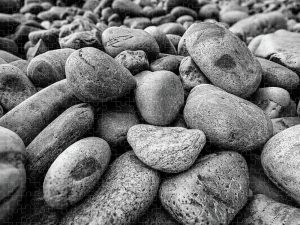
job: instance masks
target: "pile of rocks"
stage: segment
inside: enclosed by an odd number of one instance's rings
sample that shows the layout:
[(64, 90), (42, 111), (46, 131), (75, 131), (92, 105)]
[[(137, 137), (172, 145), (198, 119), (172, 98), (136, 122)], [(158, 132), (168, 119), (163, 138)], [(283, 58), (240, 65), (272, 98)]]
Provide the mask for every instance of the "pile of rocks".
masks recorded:
[(65, 225), (174, 224), (299, 224), (300, 218), (300, 95), (299, 86), (300, 62), (300, 4), (295, 1), (281, 0), (258, 1), (178, 0), (0, 0), (0, 224), (33, 225), (42, 224)]

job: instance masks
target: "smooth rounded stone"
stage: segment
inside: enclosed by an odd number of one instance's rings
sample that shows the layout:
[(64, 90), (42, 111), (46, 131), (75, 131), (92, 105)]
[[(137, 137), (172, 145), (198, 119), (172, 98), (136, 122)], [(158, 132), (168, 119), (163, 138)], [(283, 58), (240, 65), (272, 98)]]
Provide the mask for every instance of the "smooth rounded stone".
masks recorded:
[(209, 84), (201, 84), (192, 89), (188, 97), (184, 110), (184, 117), (188, 127), (203, 130), (210, 143), (219, 147), (222, 148), (236, 151), (247, 152), (260, 148), (266, 143), (273, 134), (272, 124), (270, 118), (259, 107), (248, 101), (226, 92), (219, 88)]
[(272, 119), (273, 127), (273, 131), (274, 135), (275, 135), (280, 132), (286, 129), (296, 125), (300, 124), (300, 118), (298, 117), (281, 117), (283, 118), (278, 118)]
[(122, 20), (118, 14), (115, 13), (113, 14), (108, 18), (108, 22), (117, 22), (121, 23), (120, 27), (122, 24)]
[(1, 104), (6, 111), (10, 110), (28, 98), (36, 93), (36, 89), (35, 87), (24, 73), (18, 68), (12, 65), (6, 64), (2, 64), (4, 65), (0, 65), (0, 100)]
[(300, 217), (300, 209), (284, 204), (277, 202), (266, 196), (261, 194), (253, 196), (242, 212), (242, 217), (239, 221), (239, 224), (246, 225), (259, 224), (272, 225), (288, 224), (293, 225), (299, 223)]
[(173, 8), (170, 13), (172, 15), (177, 18), (182, 17), (180, 16), (188, 15), (194, 18), (195, 20), (198, 17), (197, 12), (187, 7), (180, 6), (176, 6), (178, 7)]
[(34, 84), (38, 87), (46, 87), (58, 81), (62, 80), (66, 78), (65, 69), (66, 62), (68, 58), (75, 50), (68, 48), (63, 48), (65, 49), (60, 49), (48, 51), (33, 58), (30, 62), (27, 69), (27, 75)]
[(175, 22), (176, 21), (176, 17), (174, 15), (170, 14), (166, 14), (166, 15), (155, 17), (154, 16), (151, 20), (151, 23), (155, 26), (157, 26), (167, 23)]
[(19, 57), (8, 52), (3, 50), (0, 50), (0, 58), (1, 58), (7, 62), (8, 63), (10, 63), (17, 60), (18, 60), (22, 59), (20, 58)]
[(26, 57), (27, 60), (30, 61), (35, 57), (48, 51), (49, 51), (48, 47), (47, 47), (42, 39), (40, 39), (38, 43), (35, 46), (31, 47), (27, 50)]
[(161, 71), (151, 72), (149, 71), (140, 73), (135, 76), (137, 81), (137, 86), (135, 90), (135, 99), (138, 110), (144, 120), (148, 123), (154, 125), (159, 125), (161, 126), (170, 124), (177, 116), (180, 110), (184, 104), (184, 90), (181, 83), (179, 77), (175, 74), (169, 71)]
[(120, 224), (132, 224), (137, 221), (139, 217), (145, 213), (152, 203), (158, 190), (160, 180), (158, 172), (152, 170), (138, 160), (132, 151), (125, 153), (119, 157), (110, 165), (96, 191), (87, 197), (84, 201), (67, 212), (60, 224), (65, 225), (90, 223), (107, 224), (115, 225)]
[(262, 67), (262, 80), (264, 87), (279, 87), (288, 90), (292, 90), (297, 88), (299, 84), (299, 77), (296, 73), (289, 69), (279, 64), (272, 62), (272, 61), (261, 58), (257, 58), (260, 63)]
[(289, 92), (284, 89), (276, 87), (267, 87), (265, 88), (259, 88), (255, 94), (254, 93), (252, 102), (261, 108), (265, 113), (267, 115), (272, 119), (274, 118), (278, 118), (282, 110), (289, 105), (290, 101), (290, 96)]
[(18, 207), (14, 213), (12, 222), (13, 224), (32, 225), (39, 225), (43, 224), (52, 225), (56, 225), (58, 224), (61, 217), (60, 213), (59, 212), (52, 209), (48, 206), (43, 198), (43, 192), (42, 188), (38, 188), (37, 190), (29, 191), (26, 194), (26, 201), (22, 202), (24, 203)]
[(276, 186), (266, 175), (261, 164), (260, 155), (252, 154), (251, 153), (250, 159), (248, 164), (249, 172), (249, 187), (254, 195), (261, 194), (265, 195), (270, 198), (281, 203), (290, 205), (294, 204), (294, 201), (278, 188)]
[(146, 53), (144, 51), (140, 50), (135, 51), (125, 50), (117, 55), (115, 58), (116, 61), (122, 65), (127, 69), (134, 75), (145, 70), (148, 70), (149, 68), (149, 61), (148, 61)]
[(104, 8), (101, 12), (101, 18), (105, 21), (107, 21), (110, 16), (113, 15), (114, 12), (111, 7), (108, 7)]
[(178, 74), (178, 70), (179, 68), (180, 62), (176, 56), (171, 55), (169, 56), (163, 57), (158, 59), (154, 61), (150, 64), (150, 70), (154, 72), (155, 71), (159, 71), (163, 70), (170, 71), (176, 74)]
[(255, 15), (248, 17), (239, 21), (232, 26), (231, 26), (229, 30), (243, 40), (245, 40), (247, 36), (248, 37), (254, 37), (258, 35), (263, 34), (271, 33), (277, 30), (282, 29), (286, 29), (287, 27), (287, 23), (285, 18), (283, 14), (277, 11), (273, 11), (275, 12), (263, 13), (255, 14)]
[(243, 157), (237, 153), (224, 151), (216, 154), (211, 154), (199, 159), (192, 168), (187, 171), (167, 179), (162, 182), (159, 192), (159, 196), (163, 206), (177, 221), (183, 224), (193, 224), (197, 225), (204, 224), (229, 224), (246, 203), (249, 189), (249, 178), (247, 164)]
[(100, 49), (104, 49), (103, 48), (101, 40), (101, 36), (98, 36), (96, 29), (91, 31), (83, 31), (74, 33), (67, 36), (59, 39), (59, 43), (61, 48), (67, 48), (78, 49), (86, 47), (92, 47)]
[(66, 8), (64, 7), (54, 6), (49, 9), (49, 10), (41, 12), (37, 15), (37, 18), (43, 21), (47, 21), (52, 22), (60, 19), (62, 15), (66, 12)]
[(4, 37), (11, 34), (15, 32), (16, 28), (20, 25), (21, 22), (12, 15), (3, 13), (0, 13), (0, 28), (1, 26), (0, 32), (0, 36), (3, 37)]
[(7, 38), (1, 37), (0, 38), (0, 49), (5, 51), (10, 52), (10, 53), (15, 55), (18, 54), (18, 47), (16, 43), (12, 40)]
[(181, 38), (181, 36), (172, 34), (168, 34), (166, 35), (167, 37), (171, 42), (175, 48), (176, 49), (178, 49), (178, 45)]
[(18, 68), (26, 75), (27, 75), (27, 68), (29, 64), (30, 63), (26, 60), (20, 59), (21, 60), (17, 60), (10, 63), (9, 64)]
[(108, 142), (111, 147), (123, 146), (126, 142), (127, 133), (130, 128), (135, 125), (139, 124), (139, 119), (137, 115), (136, 111), (134, 107), (128, 104), (118, 104), (110, 107), (106, 110), (101, 110), (98, 120), (96, 122), (96, 126), (95, 135), (103, 139)]
[(166, 34), (161, 31), (158, 27), (152, 26), (150, 26), (145, 29), (145, 31), (148, 33), (153, 37), (154, 37), (159, 47), (160, 51), (160, 52), (175, 55), (177, 54), (176, 48), (173, 45), (171, 41), (167, 38)]
[(34, 45), (37, 44), (40, 39), (42, 39), (48, 48), (52, 50), (55, 49), (59, 48), (59, 44), (58, 40), (59, 36), (59, 29), (53, 28), (52, 28), (48, 30), (41, 30), (30, 32), (30, 34), (28, 36), (29, 39)]
[(300, 202), (300, 188), (299, 190), (300, 179), (298, 175), (299, 174), (300, 156), (299, 158), (300, 132), (300, 125), (296, 125), (289, 128), (277, 134), (270, 139), (265, 145), (262, 152), (261, 157), (262, 165), (266, 174), (273, 183), (279, 188), (292, 198), (298, 203)]
[(169, 12), (174, 8), (178, 6), (183, 6), (188, 7), (192, 9), (197, 9), (199, 5), (198, 6), (198, 1), (196, 0), (166, 0), (165, 3), (165, 9)]
[(184, 24), (191, 23), (195, 22), (194, 21), (193, 17), (192, 17), (188, 15), (184, 15), (186, 16), (182, 16), (178, 18), (177, 17), (176, 23), (182, 24), (184, 28), (185, 28)]
[(299, 45), (300, 41), (299, 40), (300, 34), (298, 33), (291, 32), (284, 30), (279, 30), (273, 33), (264, 35), (260, 40), (259, 44), (257, 44), (255, 49), (253, 49), (253, 53), (258, 57), (267, 58), (270, 60), (282, 65), (294, 71), (299, 75), (300, 73), (300, 62), (299, 58), (300, 50)]
[(218, 20), (219, 18), (219, 9), (217, 5), (212, 3), (213, 4), (207, 4), (201, 7), (200, 11), (199, 9), (199, 14), (198, 14), (200, 19), (204, 20), (207, 19), (213, 19)]
[(1, 156), (0, 169), (0, 191), (1, 189), (0, 196), (1, 201), (0, 204), (0, 224), (4, 223), (12, 214), (15, 210), (17, 206), (20, 202), (23, 196), (25, 190), (26, 178), (26, 172), (24, 167), (25, 159), (25, 148), (24, 144), (22, 140), (17, 134), (10, 130), (0, 126), (0, 152)]
[(23, 6), (20, 10), (20, 13), (24, 14), (29, 13), (36, 15), (41, 12), (45, 10), (44, 9), (43, 6), (39, 3), (29, 3), (31, 4), (27, 4)]
[[(158, 6), (153, 8), (154, 7), (147, 6), (143, 8), (144, 13), (146, 17), (151, 18), (151, 19), (156, 17), (156, 18), (166, 15), (166, 11), (161, 7)], [(173, 15), (172, 18), (174, 18)]]
[(28, 160), (27, 165), (27, 172), (29, 175), (31, 183), (41, 180), (44, 176), (51, 165), (58, 156), (67, 148), (75, 142), (81, 138), (89, 131), (93, 128), (94, 122), (94, 114), (93, 109), (90, 105), (84, 104), (79, 104), (71, 107), (66, 110), (42, 130), (33, 140), (27, 147), (26, 150)]
[(240, 11), (236, 10), (232, 11), (229, 11), (224, 13), (220, 13), (220, 21), (226, 23), (230, 26), (238, 22), (239, 21), (244, 19), (248, 17), (249, 16), (247, 12)]
[(165, 23), (158, 26), (158, 30), (159, 28), (163, 33), (168, 34), (173, 34), (181, 36), (185, 33), (186, 29), (180, 24), (171, 22), (169, 23)]
[(63, 209), (75, 204), (88, 195), (100, 179), (107, 167), (111, 156), (111, 151), (107, 142), (100, 138), (94, 137), (89, 137), (80, 140), (71, 145), (58, 156), (52, 164), (47, 173), (44, 180), (43, 187), (44, 199), (49, 206), (56, 209)]
[(132, 29), (143, 29), (147, 27), (152, 25), (150, 19), (145, 17), (138, 17), (134, 18), (131, 18), (134, 20), (130, 21), (129, 27)]
[(125, 67), (121, 65), (114, 59), (105, 53), (95, 48), (87, 47), (74, 51), (69, 57), (66, 63), (65, 69), (68, 85), (77, 97), (84, 102), (104, 102), (114, 100), (125, 95), (135, 88), (136, 82), (133, 76)]
[(190, 55), (187, 49), (186, 45), (186, 41), (187, 37), (191, 36), (192, 34), (198, 30), (199, 30), (199, 26), (198, 24), (200, 23), (195, 23), (193, 24), (189, 27), (181, 38), (178, 43), (178, 48), (177, 46), (178, 51), (178, 55), (184, 56), (188, 56)]
[(126, 16), (135, 17), (143, 16), (144, 14), (144, 13), (141, 7), (137, 4), (129, 0), (114, 0), (112, 6), (112, 8), (115, 12), (124, 17)]
[(77, 103), (78, 101), (71, 90), (68, 88), (66, 80), (62, 80), (53, 84), (42, 90), (33, 95), (15, 107), (0, 118), (0, 126), (6, 127), (19, 135), (22, 139), (26, 147), (51, 121), (52, 121), (61, 113), (67, 108)]
[[(249, 49), (253, 54), (254, 52), (258, 47), (264, 35), (264, 34), (256, 36), (249, 42), (248, 47)], [(257, 59), (259, 59), (258, 57)]]
[(184, 57), (181, 61), (179, 68), (179, 73), (183, 86), (185, 90), (189, 91), (196, 86), (202, 84), (206, 84), (210, 83), (210, 82), (201, 71), (190, 56)]
[(144, 216), (141, 217), (135, 225), (179, 225), (179, 223), (160, 205), (154, 203), (147, 211)]
[(168, 173), (178, 173), (186, 170), (192, 166), (206, 143), (206, 139), (204, 134), (201, 130), (193, 129), (188, 129), (177, 127), (161, 127), (143, 124), (139, 124), (130, 128), (127, 134), (127, 140), (138, 158), (144, 163), (150, 167), (157, 170)]
[(151, 35), (146, 32), (142, 30), (117, 27), (111, 27), (107, 29), (102, 33), (102, 42), (106, 53), (113, 57), (117, 56), (117, 55), (123, 51), (128, 50), (134, 51), (139, 50), (143, 50), (147, 55), (149, 59), (154, 58), (158, 55), (159, 51), (159, 47), (155, 39)]
[(199, 68), (212, 83), (228, 92), (243, 98), (248, 97), (256, 91), (262, 79), (262, 70), (260, 64), (247, 47), (241, 40), (225, 28), (215, 23), (204, 22), (196, 24), (197, 30), (193, 28), (193, 32), (186, 37), (186, 47), (192, 58)]

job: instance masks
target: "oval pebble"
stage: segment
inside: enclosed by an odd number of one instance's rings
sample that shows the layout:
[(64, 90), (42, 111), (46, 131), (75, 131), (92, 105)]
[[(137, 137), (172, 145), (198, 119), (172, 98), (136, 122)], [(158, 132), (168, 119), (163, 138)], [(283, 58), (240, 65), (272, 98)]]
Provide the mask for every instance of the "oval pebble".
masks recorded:
[(94, 193), (89, 196), (80, 204), (69, 210), (60, 223), (62, 225), (77, 225), (85, 223), (96, 224), (109, 224), (113, 225), (122, 224), (132, 224), (137, 221), (140, 216), (142, 216), (151, 205), (158, 190), (160, 179), (158, 174), (156, 171), (152, 170), (139, 161), (132, 151), (125, 153), (116, 159), (110, 166), (104, 176), (100, 185)]
[(79, 140), (70, 146), (60, 154), (52, 164), (47, 173), (44, 180), (43, 187), (44, 198), (48, 205), (56, 209), (62, 209), (73, 205), (85, 197), (94, 187), (104, 172), (109, 162), (111, 154), (110, 147), (105, 140), (95, 137), (90, 137)]
[(76, 96), (81, 100), (85, 102), (103, 102), (113, 100), (122, 97), (131, 91), (136, 86), (136, 82), (131, 73), (114, 59), (105, 53), (95, 48), (87, 47), (74, 51), (67, 60), (65, 69), (67, 81), (68, 84)]

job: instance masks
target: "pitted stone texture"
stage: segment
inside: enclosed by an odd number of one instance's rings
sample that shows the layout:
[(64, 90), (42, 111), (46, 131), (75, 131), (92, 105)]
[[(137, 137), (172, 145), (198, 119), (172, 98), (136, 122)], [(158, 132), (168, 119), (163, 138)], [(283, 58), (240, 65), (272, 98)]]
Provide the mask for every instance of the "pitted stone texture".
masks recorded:
[(167, 211), (182, 224), (190, 225), (215, 224), (229, 224), (235, 216), (247, 202), (249, 186), (249, 178), (247, 164), (243, 157), (237, 153), (233, 152), (224, 152), (208, 155), (202, 158), (188, 171), (167, 179), (161, 185), (159, 195), (162, 204)]
[(196, 160), (206, 142), (205, 134), (202, 131), (194, 129), (188, 129), (177, 127), (162, 127), (142, 124), (140, 125), (136, 125), (130, 128), (127, 135), (127, 139), (139, 159), (147, 165), (153, 168), (164, 172), (173, 173), (181, 172), (189, 168)]

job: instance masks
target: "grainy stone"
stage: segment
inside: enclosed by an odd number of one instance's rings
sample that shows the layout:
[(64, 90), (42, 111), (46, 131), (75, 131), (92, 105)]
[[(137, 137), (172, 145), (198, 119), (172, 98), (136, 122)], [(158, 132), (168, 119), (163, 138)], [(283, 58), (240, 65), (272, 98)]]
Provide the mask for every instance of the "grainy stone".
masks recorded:
[(177, 127), (160, 127), (142, 124), (140, 125), (136, 125), (130, 128), (127, 135), (128, 144), (130, 144), (138, 158), (147, 165), (159, 171), (170, 173), (178, 173), (186, 170), (193, 165), (205, 144), (206, 140), (204, 133), (202, 131), (194, 129), (188, 129)]
[(220, 152), (220, 153), (208, 155), (198, 160), (194, 166), (189, 170), (173, 177), (165, 179), (160, 187), (159, 196), (163, 206), (177, 221), (183, 224), (193, 224), (197, 225), (204, 224), (229, 224), (246, 203), (248, 198), (249, 182), (248, 170), (246, 162), (242, 156), (234, 152)]
[(120, 224), (131, 224), (137, 221), (140, 216), (142, 216), (151, 205), (158, 190), (160, 180), (157, 172), (147, 167), (139, 161), (132, 151), (130, 151), (122, 155), (111, 164), (104, 176), (96, 191), (85, 199), (81, 204), (76, 206), (69, 211), (67, 213), (60, 224), (63, 225), (74, 225), (86, 223), (95, 223), (115, 225)]

